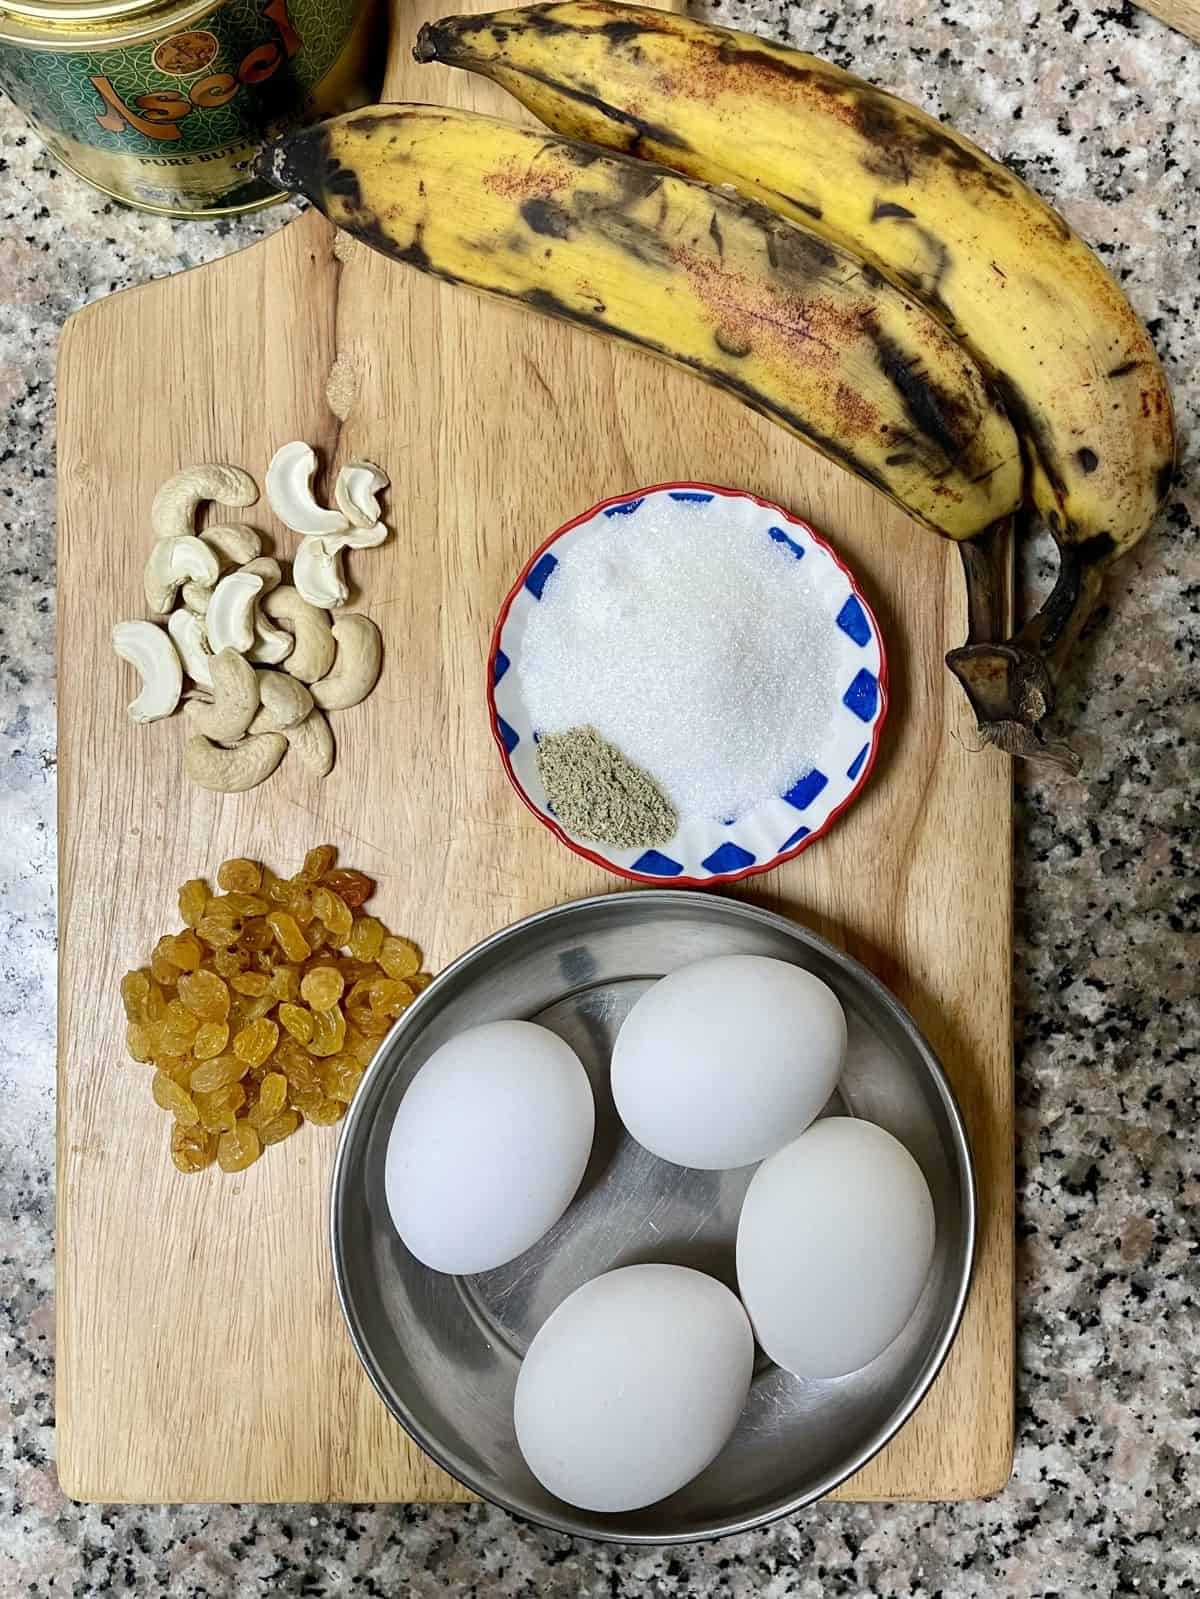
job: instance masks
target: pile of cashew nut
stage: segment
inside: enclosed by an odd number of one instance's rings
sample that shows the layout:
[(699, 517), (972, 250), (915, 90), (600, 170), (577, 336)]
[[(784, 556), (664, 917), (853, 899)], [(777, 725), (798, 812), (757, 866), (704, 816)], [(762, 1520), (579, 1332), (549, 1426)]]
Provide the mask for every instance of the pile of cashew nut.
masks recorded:
[(230, 465), (206, 464), (185, 468), (161, 486), (151, 506), (155, 542), (144, 571), (145, 602), (154, 619), (120, 622), (111, 630), (115, 652), (138, 670), (142, 688), (127, 710), (135, 723), (170, 717), (184, 700), (192, 731), (185, 748), (184, 771), (195, 783), (218, 792), (244, 792), (271, 776), (290, 747), (317, 777), (327, 776), (336, 750), (326, 714), (356, 705), (370, 693), (381, 671), (382, 645), (378, 627), (362, 613), (342, 613), (331, 623), (328, 610), (341, 611), (350, 594), (339, 564), (342, 550), (374, 547), (387, 537), (376, 497), (389, 480), (373, 463), (354, 461), (342, 467), (335, 482), (335, 509), (319, 506), (310, 487), (317, 463), (312, 447), (298, 440), (276, 451), (266, 474), (267, 501), (285, 525), (302, 536), (287, 584), (279, 560), (263, 555), (261, 534), (238, 521), (197, 528), (197, 515), (206, 502), (237, 511), (257, 502), (258, 488), (250, 474)]

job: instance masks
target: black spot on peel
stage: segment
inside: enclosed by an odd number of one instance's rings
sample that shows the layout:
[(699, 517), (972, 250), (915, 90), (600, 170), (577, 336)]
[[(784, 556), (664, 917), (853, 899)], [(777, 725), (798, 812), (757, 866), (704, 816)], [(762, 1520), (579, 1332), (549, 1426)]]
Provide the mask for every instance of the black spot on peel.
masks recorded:
[(905, 452), (891, 454), (885, 458), (885, 464), (891, 467), (907, 465), (912, 464), (916, 458), (912, 453)]
[(1099, 463), (1099, 458), (1095, 451), (1087, 447), (1082, 447), (1076, 451), (1076, 457), (1082, 471), (1086, 474), (1090, 474), (1095, 471)]
[(526, 67), (522, 69), (522, 75), (541, 84), (553, 92), (572, 102), (586, 106), (607, 121), (625, 130), (627, 147), (637, 147), (640, 141), (648, 148), (651, 142), (663, 147), (685, 151), (690, 149), (687, 141), (670, 129), (644, 120), (611, 104), (595, 94), (568, 85), (548, 74), (535, 71)]
[(1117, 378), (1127, 376), (1138, 370), (1141, 364), (1139, 360), (1130, 360), (1106, 372), (1106, 378)]
[(708, 232), (715, 245), (719, 258), (724, 256), (724, 238), (715, 211), (711, 218)]
[(1164, 499), (1171, 488), (1175, 475), (1175, 462), (1171, 460), (1164, 463), (1158, 470), (1156, 477), (1156, 495), (1159, 502)]
[(1055, 494), (1061, 502), (1066, 498), (1065, 478), (1052, 435), (1039, 415), (1012, 381), (1002, 373), (993, 371), (991, 381), (1020, 437), (1026, 441)]
[(899, 345), (877, 329), (871, 329), (871, 334), (881, 369), (902, 400), (906, 414), (921, 435), (935, 444), (951, 464), (957, 462), (969, 440), (962, 429), (960, 410), (938, 385), (925, 376), (918, 362), (904, 352)]
[(915, 213), (906, 207), (895, 202), (876, 200), (873, 205), (870, 221), (875, 222), (886, 219), (898, 219), (911, 220), (915, 219)]
[(820, 221), (823, 217), (823, 208), (816, 204), (802, 200), (794, 196), (782, 196), (790, 204), (815, 221)]
[(602, 24), (598, 32), (614, 46), (619, 46), (640, 38), (644, 30), (639, 22), (620, 20)]
[(558, 239), (567, 239), (570, 235), (572, 220), (568, 212), (552, 200), (541, 198), (531, 198), (523, 201), (519, 208), (522, 219), (537, 234)]
[(839, 266), (838, 254), (822, 240), (806, 230), (779, 220), (771, 213), (751, 202), (745, 202), (752, 205), (762, 223), (766, 237), (768, 260), (776, 272), (808, 282), (825, 278)]

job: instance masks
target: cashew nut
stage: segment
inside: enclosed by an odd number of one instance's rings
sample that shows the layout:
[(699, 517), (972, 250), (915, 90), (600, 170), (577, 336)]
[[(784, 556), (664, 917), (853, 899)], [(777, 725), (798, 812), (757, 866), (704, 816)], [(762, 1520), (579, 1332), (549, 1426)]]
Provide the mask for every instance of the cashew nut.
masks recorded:
[(189, 579), (208, 585), (215, 583), (220, 572), (216, 553), (198, 538), (191, 535), (161, 539), (154, 545), (144, 571), (144, 589), (148, 607), (157, 614), (163, 615), (170, 611), (178, 588)]
[(283, 585), (264, 598), (262, 608), (268, 617), (294, 636), (294, 649), (283, 665), (287, 673), (303, 682), (311, 683), (325, 676), (334, 664), (337, 648), (325, 611), (311, 605), (291, 585)]
[(167, 621), (167, 629), (187, 674), (196, 685), (212, 690), (211, 657), (206, 644), (203, 619), (188, 609), (176, 609)]
[(311, 446), (301, 440), (283, 445), (275, 454), (268, 467), (265, 482), (267, 499), (272, 509), (289, 528), (298, 533), (312, 535), (342, 532), (348, 525), (348, 519), (340, 511), (319, 506), (312, 493), (311, 484), (317, 465), (316, 455)]
[(224, 749), (199, 733), (189, 739), (185, 747), (184, 768), (186, 775), (202, 787), (224, 793), (244, 792), (260, 784), (277, 768), (288, 748), (288, 740), (281, 734), (269, 732), (245, 739), (232, 748)]
[(292, 652), (294, 641), (291, 635), (267, 622), (260, 611), (256, 611), (254, 621), (254, 642), (246, 657), (257, 665), (275, 666), (282, 663)]
[(262, 577), (263, 583), (260, 598), (279, 586), (282, 574), (279, 562), (271, 556), (262, 556), (245, 562), (241, 568), (241, 572)]
[(310, 537), (303, 540), (293, 559), (293, 583), (304, 599), (313, 605), (322, 608), (343, 606), (349, 596), (349, 590), (341, 571), (340, 552), (328, 549), (324, 538)]
[(254, 641), (254, 613), (258, 598), (264, 587), (263, 577), (255, 573), (237, 571), (222, 578), (213, 591), (205, 616), (205, 624), (209, 645), (215, 655), (228, 647), (245, 654), (252, 646)]
[(163, 629), (148, 621), (128, 621), (116, 624), (112, 630), (112, 644), (117, 655), (134, 666), (142, 680), (141, 691), (128, 707), (128, 714), (135, 723), (147, 723), (171, 715), (178, 704), (182, 690), (182, 667), (173, 642)]
[(345, 548), (360, 549), (374, 547), (384, 542), (388, 531), (387, 526), (381, 522), (375, 522), (369, 526), (334, 535), (328, 535), (308, 542), (318, 542), (331, 554), (335, 554)]
[(349, 461), (339, 470), (334, 487), (334, 499), (338, 508), (353, 526), (363, 528), (371, 527), (379, 521), (380, 513), (376, 494), (389, 486), (389, 478), (378, 466), (366, 461)]
[(313, 698), (308, 688), (297, 679), (283, 673), (260, 670), (256, 673), (261, 706), (250, 725), (249, 732), (270, 731), (285, 732), (303, 722), (313, 709)]
[(328, 775), (334, 763), (335, 751), (334, 739), (327, 720), (319, 709), (313, 709), (307, 718), (285, 735), (291, 747), (315, 776), (323, 778)]
[(382, 644), (379, 629), (369, 618), (358, 613), (341, 616), (333, 625), (332, 632), (337, 645), (337, 656), (331, 672), (323, 679), (314, 683), (312, 691), (315, 704), (326, 710), (341, 710), (357, 704), (369, 694), (379, 677), (382, 661)]
[(201, 617), (205, 616), (213, 591), (213, 587), (191, 580), (182, 586), (180, 597), (184, 605), (188, 610)]
[(253, 504), (258, 498), (257, 487), (249, 474), (234, 466), (215, 464), (203, 464), (183, 469), (167, 480), (156, 493), (151, 510), (151, 523), (156, 538), (163, 539), (195, 534), (195, 513), (203, 502), (212, 501), (225, 506), (244, 507)]
[(240, 739), (246, 732), (259, 706), (259, 687), (256, 671), (237, 650), (226, 646), (213, 656), (210, 666), (213, 698), (211, 705), (202, 705), (190, 714), (198, 733), (210, 740), (225, 742)]
[(262, 543), (260, 534), (253, 528), (240, 524), (219, 524), (201, 530), (198, 536), (215, 551), (223, 567), (240, 566), (255, 559), (261, 552)]

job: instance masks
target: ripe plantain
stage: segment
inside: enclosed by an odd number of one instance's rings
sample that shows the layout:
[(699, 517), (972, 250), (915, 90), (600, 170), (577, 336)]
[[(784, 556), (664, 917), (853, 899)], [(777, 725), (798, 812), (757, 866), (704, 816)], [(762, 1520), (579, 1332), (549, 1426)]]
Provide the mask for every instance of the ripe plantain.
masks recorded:
[(495, 80), (558, 133), (653, 160), (711, 184), (728, 184), (849, 251), (919, 298), (974, 356), (1003, 398), (1027, 457), (1030, 497), (1060, 546), (1060, 576), (1043, 609), (1007, 644), (980, 637), (1001, 610), (986, 551), (965, 551), (973, 623), (969, 645), (947, 658), (968, 691), (985, 734), (1002, 747), (1030, 754), (1038, 748), (1030, 733), (1053, 704), (1054, 680), (1098, 596), (1104, 568), (1146, 534), (1171, 482), (1176, 448), (1170, 395), (1150, 338), (1114, 280), (1061, 217), (1000, 164), (924, 112), (823, 61), (758, 38), (646, 7), (594, 0), (564, 2), (454, 18), (423, 26), (414, 55), (473, 70)]
[(1011, 425), (968, 356), (918, 304), (841, 251), (746, 201), (653, 167), (485, 116), (439, 108), (399, 105), (367, 108), (287, 136), (264, 156), (263, 168), (279, 185), (304, 192), (332, 221), (377, 250), (442, 278), (513, 300), (666, 357), (739, 397), (887, 495), (933, 530), (961, 540), (1011, 512), (1021, 493), (1020, 453)]

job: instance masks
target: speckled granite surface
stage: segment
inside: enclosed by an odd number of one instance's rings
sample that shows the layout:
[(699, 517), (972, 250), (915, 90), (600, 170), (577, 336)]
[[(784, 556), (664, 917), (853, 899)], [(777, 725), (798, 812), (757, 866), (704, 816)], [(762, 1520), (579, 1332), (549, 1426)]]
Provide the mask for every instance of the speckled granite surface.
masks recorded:
[(54, 353), (62, 318), (89, 298), (226, 252), (285, 219), (282, 211), (240, 226), (167, 223), (114, 209), (54, 166), (6, 102), (0, 109), (0, 808), (0, 1595), (452, 1594), (819, 1596), (971, 1596), (1184, 1595), (1200, 1590), (1200, 1186), (1197, 819), (1200, 617), (1200, 251), (1194, 198), (1200, 187), (1200, 48), (1127, 5), (1093, 9), (1083, 1), (853, 0), (836, 9), (749, 2), (714, 11), (836, 59), (951, 118), (1053, 198), (1122, 279), (1169, 365), (1186, 450), (1183, 474), (1159, 528), (1113, 585), (1109, 618), (1064, 696), (1088, 764), (1081, 781), (1022, 773), (1018, 811), (1019, 1379), (1016, 1469), (1008, 1490), (990, 1502), (953, 1506), (825, 1506), (755, 1536), (678, 1551), (630, 1552), (548, 1538), (483, 1508), (266, 1507), (104, 1509), (65, 1502), (53, 1474), (53, 1265), (54, 715), (53, 688)]

